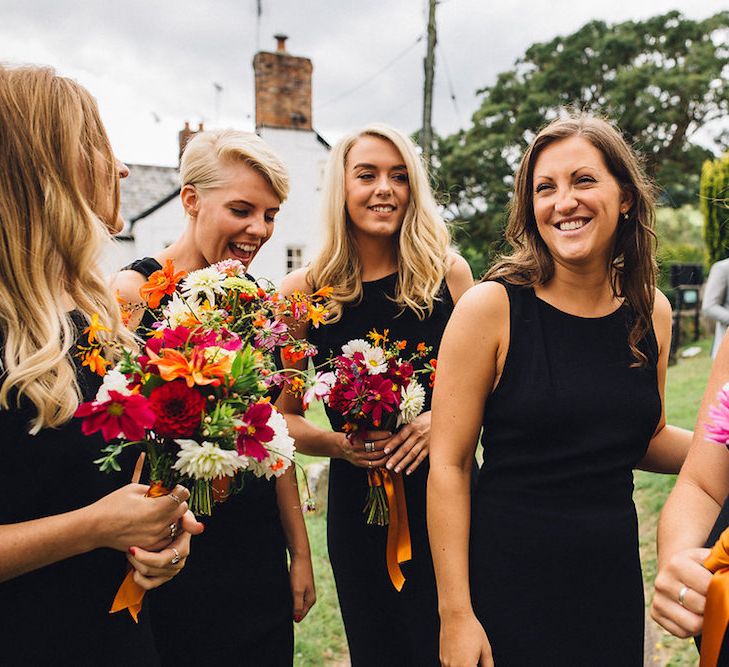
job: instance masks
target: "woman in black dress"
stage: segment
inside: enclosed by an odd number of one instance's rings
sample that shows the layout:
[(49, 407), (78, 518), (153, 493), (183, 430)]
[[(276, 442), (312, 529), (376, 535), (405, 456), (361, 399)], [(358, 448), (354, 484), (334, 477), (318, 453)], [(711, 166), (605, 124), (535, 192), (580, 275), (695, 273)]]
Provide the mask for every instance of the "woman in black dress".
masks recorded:
[[(123, 223), (119, 217), (119, 179), (127, 175), (126, 166), (115, 160), (92, 96), (74, 81), (57, 76), (50, 68), (0, 68), (0, 341), (0, 417), (2, 476), (0, 487), (0, 629), (3, 665), (90, 664), (157, 664), (148, 621), (143, 612), (136, 625), (128, 613), (108, 613), (129, 561), (134, 568), (134, 580), (146, 590), (161, 585), (179, 572), (189, 552), (189, 531), (170, 541), (171, 525), (182, 520), (182, 527), (195, 533), (202, 529), (186, 511), (187, 490), (177, 487), (172, 498), (144, 498), (147, 486), (129, 483), (132, 467), (107, 476), (94, 463), (105, 444), (101, 438), (82, 436), (79, 420), (71, 420), (79, 402), (93, 399), (101, 381), (76, 355), (76, 341), (86, 341), (94, 314), (109, 328), (98, 337), (108, 343), (134, 343), (122, 326), (114, 296), (106, 287), (96, 260), (101, 246)], [(105, 352), (110, 361), (118, 351), (107, 345)]]
[[(366, 338), (369, 331), (389, 329), (390, 340), (408, 340), (407, 354), (420, 342), (432, 347), (435, 354), (454, 303), (473, 281), (466, 261), (448, 250), (448, 233), (436, 207), (422, 163), (411, 141), (391, 128), (375, 124), (338, 142), (330, 157), (324, 188), (326, 243), (311, 267), (289, 274), (282, 286), (283, 293), (310, 292), (328, 285), (334, 288), (328, 325), (299, 332), (318, 347), (317, 365), (338, 352), (349, 340)], [(300, 400), (285, 394), (279, 399), (300, 452), (331, 457), (328, 510), (328, 547), (353, 666), (425, 666), (438, 664), (437, 645), (438, 624), (435, 585), (425, 523), (425, 492), (430, 434), (429, 388), (424, 413), (395, 434), (370, 430), (366, 440), (345, 437), (341, 416), (327, 410), (334, 432), (323, 431), (304, 419)], [(413, 557), (401, 567), (406, 581), (399, 593), (390, 579), (386, 560), (387, 527), (366, 524), (363, 510), (368, 490), (367, 469), (381, 466), (403, 477)]]
[[(153, 632), (162, 664), (174, 666), (229, 662), (236, 665), (284, 667), (293, 663), (293, 621), (300, 622), (315, 602), (313, 574), (307, 535), (299, 502), (294, 466), (278, 479), (247, 478), (243, 490), (214, 507), (213, 514), (205, 520), (206, 530), (199, 542), (194, 565), (166, 591), (150, 597)], [(288, 177), (284, 164), (257, 135), (233, 130), (216, 130), (199, 133), (187, 144), (180, 163), (181, 199), (188, 221), (183, 235), (155, 257), (138, 260), (119, 273), (114, 283), (124, 301), (139, 302), (139, 287), (170, 258), (176, 270), (193, 271), (226, 259), (240, 260), (247, 268), (260, 248), (273, 234), (275, 216), (288, 193)], [(196, 635), (192, 646), (180, 641), (180, 632)]]
[[(507, 237), (514, 251), (491, 268), (483, 282), (463, 296), (445, 332), (438, 362), (428, 499), (428, 523), (439, 591), (441, 626), (441, 657), (444, 665), (496, 665), (500, 667), (544, 665), (642, 666), (644, 608), (632, 476), (634, 467), (663, 472), (679, 471), (691, 434), (665, 424), (663, 395), (671, 329), (670, 304), (655, 287), (653, 191), (626, 142), (608, 122), (578, 114), (545, 127), (527, 150), (517, 171)], [(473, 498), (468, 483), (475, 444), (482, 426), (484, 459)]]

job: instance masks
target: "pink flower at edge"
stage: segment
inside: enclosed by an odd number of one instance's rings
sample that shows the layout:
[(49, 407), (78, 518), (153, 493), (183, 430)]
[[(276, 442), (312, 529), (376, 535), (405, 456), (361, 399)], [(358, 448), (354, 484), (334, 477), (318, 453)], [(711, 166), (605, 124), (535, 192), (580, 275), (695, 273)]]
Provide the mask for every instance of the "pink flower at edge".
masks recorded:
[(705, 426), (705, 431), (709, 439), (719, 444), (729, 445), (729, 383), (724, 385), (717, 395), (718, 405), (713, 405), (709, 407), (709, 420)]
[(305, 392), (302, 400), (304, 409), (308, 409), (309, 405), (315, 400), (321, 400), (328, 396), (332, 387), (336, 381), (336, 377), (334, 373), (330, 372), (320, 373), (316, 375), (313, 386)]
[(74, 416), (82, 419), (82, 432), (87, 436), (101, 430), (103, 439), (108, 442), (120, 436), (132, 440), (140, 440), (144, 438), (147, 429), (151, 429), (155, 422), (156, 416), (149, 406), (148, 399), (139, 394), (125, 395), (110, 389), (108, 402), (99, 403), (94, 401), (81, 404), (76, 411)]
[(241, 418), (243, 423), (239, 428), (239, 433), (236, 444), (237, 451), (241, 455), (249, 456), (260, 462), (268, 456), (268, 450), (264, 447), (263, 443), (271, 441), (275, 435), (274, 430), (267, 424), (273, 409), (270, 403), (254, 403)]

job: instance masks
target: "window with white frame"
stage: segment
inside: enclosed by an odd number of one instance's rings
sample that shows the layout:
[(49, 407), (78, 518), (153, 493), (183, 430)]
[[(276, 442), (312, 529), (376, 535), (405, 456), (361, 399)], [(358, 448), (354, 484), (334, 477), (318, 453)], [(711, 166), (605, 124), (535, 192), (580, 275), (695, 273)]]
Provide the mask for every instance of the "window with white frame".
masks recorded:
[(287, 273), (300, 268), (303, 266), (303, 248), (296, 246), (289, 246), (286, 250), (286, 269)]

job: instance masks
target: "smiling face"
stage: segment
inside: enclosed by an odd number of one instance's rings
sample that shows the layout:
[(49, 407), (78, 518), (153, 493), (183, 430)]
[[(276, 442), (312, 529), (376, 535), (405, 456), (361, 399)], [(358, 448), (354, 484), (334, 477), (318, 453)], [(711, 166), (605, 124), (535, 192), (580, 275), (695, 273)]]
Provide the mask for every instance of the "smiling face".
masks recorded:
[(532, 196), (534, 214), (538, 231), (556, 263), (564, 265), (582, 265), (599, 262), (607, 265), (611, 255), (621, 214), (629, 210), (631, 201), (622, 191), (617, 181), (607, 168), (602, 153), (587, 140), (578, 135), (548, 144), (534, 162)]
[(192, 229), (200, 268), (227, 259), (238, 259), (248, 268), (260, 248), (273, 234), (275, 216), (279, 210), (280, 202), (271, 185), (259, 171), (242, 162), (232, 162), (220, 166), (219, 174), (224, 185), (207, 190), (200, 190), (191, 185), (184, 186), (181, 192), (183, 205), (193, 225)]
[(410, 189), (407, 169), (400, 153), (391, 142), (379, 137), (366, 135), (357, 139), (348, 153), (345, 164), (345, 199), (352, 232), (355, 238), (364, 237), (390, 237), (395, 235), (401, 228), (410, 200)]

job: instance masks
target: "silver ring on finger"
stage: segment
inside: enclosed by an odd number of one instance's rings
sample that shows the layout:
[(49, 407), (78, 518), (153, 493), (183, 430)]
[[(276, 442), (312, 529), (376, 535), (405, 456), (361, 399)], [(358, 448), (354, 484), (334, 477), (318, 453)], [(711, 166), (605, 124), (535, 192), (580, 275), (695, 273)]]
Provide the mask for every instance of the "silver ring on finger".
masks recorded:
[(181, 499), (176, 494), (171, 492), (168, 495), (169, 498), (178, 505), (181, 504)]
[(170, 539), (174, 539), (178, 531), (178, 527), (177, 522), (174, 522), (169, 525), (169, 537)]
[(171, 547), (172, 551), (173, 551), (174, 555), (170, 562), (171, 565), (176, 565), (181, 559), (180, 555), (178, 551), (175, 547)]
[(689, 587), (688, 587), (684, 585), (680, 590), (678, 594), (678, 599), (677, 597), (679, 604), (683, 607), (685, 607), (685, 597), (688, 591), (689, 591)]
[(375, 450), (375, 443), (372, 441), (368, 441), (364, 443), (364, 448), (365, 452), (369, 453), (373, 453)]
[(368, 467), (370, 467), (371, 469), (372, 465), (372, 461), (370, 460), (368, 460)]

